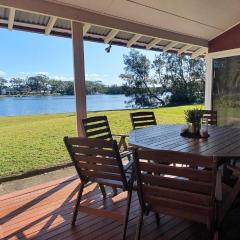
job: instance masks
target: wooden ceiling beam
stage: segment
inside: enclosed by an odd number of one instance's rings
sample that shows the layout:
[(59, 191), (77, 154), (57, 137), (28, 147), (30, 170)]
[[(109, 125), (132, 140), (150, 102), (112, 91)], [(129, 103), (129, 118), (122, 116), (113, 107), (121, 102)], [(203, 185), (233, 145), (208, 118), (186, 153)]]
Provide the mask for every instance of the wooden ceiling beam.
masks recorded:
[(177, 53), (179, 54), (177, 55), (180, 55), (192, 47), (193, 46), (188, 44), (183, 47), (179, 49)]
[(191, 58), (194, 59), (195, 59), (200, 56), (206, 53), (207, 53), (208, 48), (207, 50), (207, 48), (201, 48), (192, 53)]
[(32, 12), (49, 16), (55, 16), (59, 18), (85, 23), (89, 23), (94, 25), (101, 26), (113, 29), (117, 29), (135, 34), (138, 34), (152, 37), (153, 38), (160, 38), (178, 42), (192, 44), (197, 46), (201, 46), (208, 47), (208, 41), (204, 39), (199, 38), (158, 28), (150, 26), (121, 19), (118, 18), (97, 13), (67, 5), (64, 5), (59, 3), (42, 0), (0, 0), (0, 5), (6, 7), (11, 7), (25, 11)]
[(57, 17), (52, 16), (51, 18), (50, 16), (50, 18), (47, 25), (45, 30), (45, 34), (48, 35), (50, 34), (57, 20)]
[(8, 29), (11, 30), (13, 29), (14, 22), (16, 9), (14, 8), (10, 8), (9, 11), (8, 25)]
[(83, 36), (86, 35), (91, 26), (91, 24), (87, 23), (85, 23), (83, 27)]
[(163, 48), (163, 52), (165, 52), (173, 48), (177, 43), (178, 42), (173, 41), (171, 42)]
[(105, 36), (104, 43), (106, 43), (107, 44), (112, 41), (113, 38), (118, 34), (119, 30), (115, 29), (112, 29), (106, 37)]
[(127, 47), (130, 47), (138, 41), (142, 36), (143, 35), (137, 34), (133, 36), (127, 43)]
[(158, 43), (162, 40), (158, 38), (157, 39), (153, 39), (151, 42), (146, 45), (146, 49), (150, 50), (152, 48), (158, 44)]

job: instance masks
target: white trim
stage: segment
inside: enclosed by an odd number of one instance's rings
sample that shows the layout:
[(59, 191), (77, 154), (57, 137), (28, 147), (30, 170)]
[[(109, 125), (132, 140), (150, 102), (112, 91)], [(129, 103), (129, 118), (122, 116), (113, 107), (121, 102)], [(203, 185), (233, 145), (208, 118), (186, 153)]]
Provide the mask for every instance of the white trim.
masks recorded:
[(207, 54), (206, 57), (206, 72), (205, 89), (205, 109), (210, 110), (212, 109), (212, 64), (213, 60), (209, 54)]
[(236, 56), (240, 56), (240, 48), (235, 48), (237, 49), (234, 49), (222, 51), (210, 53), (207, 54), (206, 57), (207, 64), (206, 65), (207, 69), (206, 70), (205, 92), (205, 109), (212, 109), (212, 93), (213, 75), (213, 61), (214, 59), (230, 57)]
[(222, 58), (227, 57), (236, 56), (240, 55), (240, 48), (236, 48), (234, 49), (233, 49), (222, 51), (210, 53), (208, 55), (212, 58), (216, 59), (217, 58)]

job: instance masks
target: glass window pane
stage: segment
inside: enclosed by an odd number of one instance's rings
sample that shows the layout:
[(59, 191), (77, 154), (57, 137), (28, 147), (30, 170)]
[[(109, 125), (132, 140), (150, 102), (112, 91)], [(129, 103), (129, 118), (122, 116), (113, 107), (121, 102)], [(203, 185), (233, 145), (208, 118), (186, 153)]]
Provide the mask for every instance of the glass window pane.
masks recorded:
[(213, 64), (213, 97), (212, 99), (213, 109), (218, 111), (218, 124), (221, 126), (227, 126), (240, 127), (240, 56), (236, 56), (232, 57), (229, 57), (217, 59), (214, 59)]

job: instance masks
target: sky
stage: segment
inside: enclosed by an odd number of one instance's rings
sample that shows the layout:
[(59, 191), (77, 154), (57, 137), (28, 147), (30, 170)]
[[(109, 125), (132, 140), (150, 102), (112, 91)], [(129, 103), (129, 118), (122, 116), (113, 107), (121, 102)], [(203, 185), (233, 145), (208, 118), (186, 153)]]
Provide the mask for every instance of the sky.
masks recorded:
[[(14, 30), (12, 31), (0, 28), (0, 76), (9, 79), (13, 77), (20, 77), (24, 78), (32, 75), (42, 73), (46, 74), (50, 77), (61, 80), (73, 80), (73, 68), (72, 45), (71, 39), (60, 37), (46, 36), (42, 34), (32, 33)], [(102, 82), (107, 85), (117, 84), (120, 85), (123, 83), (118, 77), (123, 71), (124, 66), (123, 61), (123, 54), (127, 54), (131, 49), (124, 47), (113, 46), (110, 53), (105, 53), (106, 44), (84, 41), (85, 67), (86, 80), (94, 81), (97, 80)], [(140, 50), (143, 53), (151, 60), (153, 59), (157, 52)]]

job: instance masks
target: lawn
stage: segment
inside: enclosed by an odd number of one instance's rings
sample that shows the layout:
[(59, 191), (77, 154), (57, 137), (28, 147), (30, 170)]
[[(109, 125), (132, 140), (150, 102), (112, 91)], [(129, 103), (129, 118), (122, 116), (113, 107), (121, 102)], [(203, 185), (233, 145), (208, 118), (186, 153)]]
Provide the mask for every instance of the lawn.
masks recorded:
[[(63, 137), (67, 135), (72, 136), (76, 136), (75, 117), (74, 113), (65, 113), (63, 114), (38, 115), (11, 117), (0, 117), (0, 149), (1, 153), (0, 168), (0, 176), (5, 176), (28, 171), (35, 169), (51, 166), (65, 162), (69, 159), (63, 143)], [(129, 117), (130, 110), (125, 110), (122, 111), (91, 112), (88, 116), (99, 115), (106, 115), (109, 120), (111, 129), (113, 133), (128, 133), (131, 128), (131, 125)], [(194, 107), (192, 106), (181, 106), (179, 107), (171, 107), (152, 109), (155, 113), (158, 123), (167, 123), (171, 124), (184, 123), (184, 110)]]

